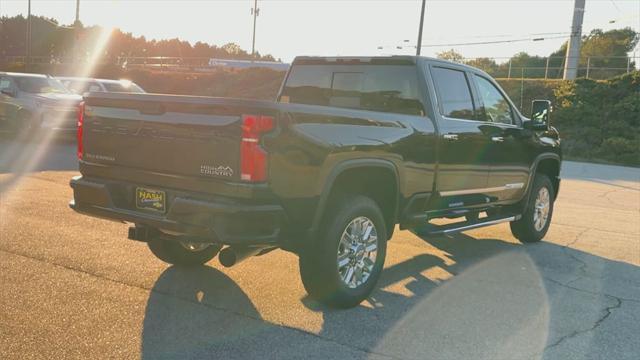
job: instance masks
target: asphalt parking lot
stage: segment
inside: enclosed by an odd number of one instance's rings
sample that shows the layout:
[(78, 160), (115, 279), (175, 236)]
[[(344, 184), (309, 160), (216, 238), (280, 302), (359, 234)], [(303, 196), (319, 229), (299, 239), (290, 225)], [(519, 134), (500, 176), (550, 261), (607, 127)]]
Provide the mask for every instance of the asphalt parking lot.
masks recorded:
[(73, 143), (58, 141), (43, 149), (35, 145), (0, 141), (0, 359), (47, 358), (100, 358), (187, 359), (191, 358), (424, 359), (639, 359), (640, 350), (640, 169), (569, 162), (563, 163), (563, 180), (550, 232), (542, 243), (523, 246), (516, 241), (505, 224), (445, 237), (422, 239), (408, 231), (397, 232), (389, 245), (385, 272), (376, 291), (369, 300), (353, 310), (330, 310), (307, 298), (299, 279), (297, 257), (282, 251), (249, 260), (227, 270), (214, 259), (206, 266), (188, 270), (167, 266), (154, 258), (144, 244), (126, 240), (126, 225), (80, 216), (66, 206), (72, 194), (67, 181), (77, 173)]

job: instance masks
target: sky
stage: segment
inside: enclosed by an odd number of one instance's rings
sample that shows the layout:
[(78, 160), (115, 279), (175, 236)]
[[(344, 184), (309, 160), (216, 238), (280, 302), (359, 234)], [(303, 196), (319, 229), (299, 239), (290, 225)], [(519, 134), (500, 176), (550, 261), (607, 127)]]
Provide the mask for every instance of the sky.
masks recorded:
[[(255, 49), (263, 54), (269, 53), (285, 61), (291, 61), (296, 55), (357, 56), (414, 54), (420, 14), (421, 0), (258, 0), (259, 11)], [(514, 0), (510, 1), (452, 0), (427, 0), (423, 37), (423, 46), (422, 55), (433, 56), (439, 52), (453, 48), (467, 58), (480, 57), (507, 58), (521, 51), (534, 55), (547, 55), (557, 49), (567, 38), (570, 30), (573, 11), (573, 0)], [(201, 41), (219, 45), (234, 42), (250, 52), (253, 22), (251, 11), (254, 0), (80, 0), (80, 19), (86, 25), (113, 27), (152, 39), (178, 38), (192, 42)], [(586, 0), (583, 34), (595, 28), (606, 29), (630, 27), (640, 32), (640, 0)], [(71, 24), (75, 17), (75, 0), (32, 0), (32, 13), (57, 19), (61, 24)], [(12, 16), (27, 13), (27, 0), (0, 0), (0, 16)], [(537, 38), (542, 37), (546, 40), (478, 45), (435, 45)]]

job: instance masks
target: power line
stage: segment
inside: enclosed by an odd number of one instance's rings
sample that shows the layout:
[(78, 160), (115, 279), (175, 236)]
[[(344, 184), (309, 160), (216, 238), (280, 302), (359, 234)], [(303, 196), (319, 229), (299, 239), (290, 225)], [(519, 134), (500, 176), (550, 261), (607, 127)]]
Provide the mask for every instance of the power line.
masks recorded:
[[(530, 41), (539, 41), (551, 39), (559, 39), (569, 37), (573, 33), (564, 31), (565, 32), (553, 32), (535, 33), (518, 35), (510, 34), (483, 35), (467, 36), (461, 36), (456, 38), (498, 38), (503, 37), (526, 36), (537, 37), (533, 38), (512, 39), (499, 41), (499, 40), (483, 42), (458, 43), (442, 44), (431, 44), (421, 46), (423, 47), (454, 46), (477, 45), (506, 43)], [(624, 20), (634, 19), (640, 17), (637, 15), (628, 15), (620, 17), (611, 20), (607, 23), (618, 23)], [(383, 45), (378, 47), (378, 49), (390, 48), (401, 49), (404, 47), (400, 45)], [(539, 38), (536, 36), (544, 36), (547, 35), (565, 35), (563, 36), (558, 36)], [(590, 22), (592, 27), (596, 22)], [(597, 22), (598, 24), (604, 25), (603, 23)]]
[[(519, 42), (534, 41), (541, 41), (553, 39), (565, 38), (568, 36), (564, 35), (565, 36), (540, 37), (503, 40), (487, 41), (477, 42), (455, 43), (427, 44), (421, 47), (434, 47), (457, 46), (482, 45), (494, 44), (509, 43)], [(379, 46), (378, 49), (381, 49), (387, 47), (394, 47), (400, 49), (404, 46)]]
[(610, 0), (610, 1), (612, 4), (620, 14), (621, 11), (620, 9), (617, 5), (614, 0)]
[(478, 45), (494, 44), (505, 43), (523, 42), (528, 41), (542, 41), (551, 39), (566, 38), (566, 36), (556, 36), (552, 37), (548, 37), (528, 38), (515, 39), (505, 40), (485, 41), (481, 42), (457, 43), (443, 44), (433, 44), (423, 45), (423, 47), (428, 47), (451, 46), (455, 46)]
[[(464, 36), (446, 37), (449, 39), (465, 39), (474, 38), (482, 39), (487, 38), (487, 39), (491, 38), (512, 37), (527, 37), (534, 36), (557, 35), (568, 35), (571, 33), (566, 31), (562, 31), (560, 32), (548, 32), (540, 33), (518, 34), (506, 34), (484, 35), (474, 35)], [(438, 39), (434, 37), (430, 39)]]

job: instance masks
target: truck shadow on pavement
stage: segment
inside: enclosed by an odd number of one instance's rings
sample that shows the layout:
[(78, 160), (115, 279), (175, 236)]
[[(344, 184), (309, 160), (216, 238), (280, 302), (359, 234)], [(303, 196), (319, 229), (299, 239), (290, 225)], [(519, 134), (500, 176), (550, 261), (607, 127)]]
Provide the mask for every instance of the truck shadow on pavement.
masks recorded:
[[(231, 344), (261, 337), (268, 326), (258, 320), (260, 315), (244, 292), (227, 276), (214, 268), (203, 266), (191, 269), (184, 269), (173, 267), (166, 269), (157, 280), (148, 299), (143, 327), (141, 351), (143, 359), (169, 359), (210, 358), (213, 353), (219, 358), (237, 357), (239, 353), (230, 353), (231, 348), (235, 351), (242, 348)], [(215, 311), (203, 311), (202, 305), (206, 307)]]
[[(580, 340), (570, 354), (596, 354), (616, 343), (615, 336), (607, 332), (589, 333), (620, 307), (622, 299), (640, 299), (640, 268), (626, 263), (609, 260), (580, 251), (550, 243), (519, 245), (495, 239), (477, 239), (461, 234), (449, 238), (441, 237), (424, 240), (437, 249), (437, 255), (424, 253), (387, 266), (376, 290), (366, 304), (349, 310), (329, 309), (307, 298), (301, 299), (308, 310), (322, 313), (323, 324), (318, 336), (338, 349), (350, 348), (356, 351), (349, 358), (366, 358), (389, 354), (400, 358), (492, 358), (557, 358), (550, 354), (565, 341)], [(142, 337), (142, 358), (199, 358), (213, 355), (217, 358), (286, 358), (307, 355), (317, 337), (307, 336), (290, 337), (292, 330), (264, 322), (249, 298), (229, 277), (211, 267), (181, 270), (172, 267), (166, 270), (157, 281), (148, 301)], [(203, 304), (218, 311), (203, 311), (199, 304)], [(630, 341), (628, 354), (633, 354), (634, 341)]]
[[(462, 234), (449, 237), (423, 239), (437, 249), (441, 256), (421, 255), (386, 268), (379, 285), (370, 300), (372, 307), (361, 306), (346, 313), (320, 307), (325, 320), (321, 336), (338, 339), (376, 353), (389, 354), (403, 358), (436, 358), (440, 359), (481, 358), (491, 359), (546, 358), (548, 350), (568, 339), (589, 331), (620, 305), (616, 296), (640, 299), (640, 268), (626, 263), (609, 260), (580, 251), (546, 242), (527, 245), (514, 244), (495, 239), (478, 239)], [(572, 352), (593, 355), (617, 342), (610, 337), (597, 334)], [(633, 345), (629, 345), (627, 356), (633, 353)]]

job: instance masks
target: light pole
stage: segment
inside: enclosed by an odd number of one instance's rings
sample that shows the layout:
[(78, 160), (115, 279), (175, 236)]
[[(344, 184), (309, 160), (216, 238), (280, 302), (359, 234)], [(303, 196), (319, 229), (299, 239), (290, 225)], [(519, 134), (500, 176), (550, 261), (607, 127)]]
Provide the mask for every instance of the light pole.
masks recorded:
[(28, 71), (28, 69), (31, 58), (31, 0), (28, 0), (28, 11), (26, 29), (25, 52), (26, 53), (25, 60), (25, 70)]
[(417, 46), (416, 55), (419, 56), (421, 52), (422, 40), (423, 27), (424, 19), (425, 8), (426, 4), (426, 0), (422, 0), (422, 6), (420, 20)]
[(257, 0), (254, 0), (254, 7), (252, 8), (253, 22), (253, 27), (252, 48), (252, 59), (255, 59), (255, 45), (256, 27), (257, 17), (259, 13), (259, 10), (257, 6)]
[(80, 11), (80, 0), (76, 0), (76, 10), (74, 26), (74, 42), (72, 52), (72, 59), (71, 63), (75, 63), (78, 62), (79, 54), (79, 48), (78, 44), (80, 36), (80, 21), (79, 17)]

